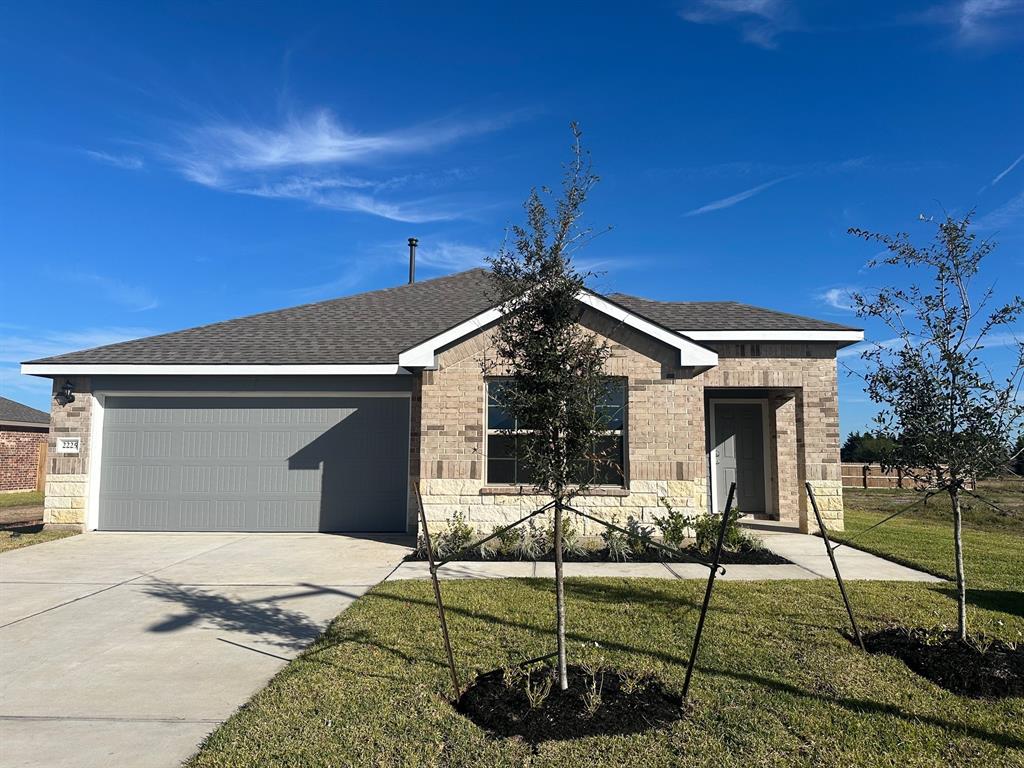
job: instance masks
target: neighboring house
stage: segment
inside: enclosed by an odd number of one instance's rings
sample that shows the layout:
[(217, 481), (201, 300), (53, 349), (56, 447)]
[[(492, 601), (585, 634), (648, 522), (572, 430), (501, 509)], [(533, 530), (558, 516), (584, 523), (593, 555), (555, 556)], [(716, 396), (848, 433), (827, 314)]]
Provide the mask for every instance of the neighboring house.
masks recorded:
[(46, 444), (50, 418), (47, 413), (0, 396), (0, 493), (30, 490), (36, 490), (41, 448)]
[[(480, 362), (492, 355), (491, 330), (501, 314), (489, 299), (488, 272), (478, 269), (423, 282), (312, 304), (24, 363), (22, 372), (53, 378), (55, 394), (65, 387), (75, 402), (52, 407), (54, 433), (81, 438), (80, 452), (55, 457), (48, 479), (46, 521), (113, 530), (416, 531), (415, 483), (419, 484), (429, 518), (442, 521), (458, 510), (479, 529), (519, 517), (544, 501), (533, 496), (502, 412), (487, 395), (502, 379), (483, 376)], [(666, 302), (584, 292), (581, 325), (605, 337), (612, 349), (606, 372), (618, 381), (605, 405), (615, 427), (601, 437), (621, 452), (623, 476), (609, 473), (577, 505), (620, 519), (657, 515), (661, 498), (692, 513), (722, 508), (729, 482), (736, 480), (741, 510), (808, 524), (802, 482), (811, 480), (831, 525), (843, 524), (835, 350), (863, 339), (858, 329), (731, 302)]]

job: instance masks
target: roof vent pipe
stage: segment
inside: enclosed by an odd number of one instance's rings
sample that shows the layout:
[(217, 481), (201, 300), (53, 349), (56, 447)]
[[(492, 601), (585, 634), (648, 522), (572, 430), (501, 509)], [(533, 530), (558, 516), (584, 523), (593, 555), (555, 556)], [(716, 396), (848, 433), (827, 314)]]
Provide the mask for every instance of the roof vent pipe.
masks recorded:
[(414, 237), (410, 237), (408, 240), (409, 250), (409, 284), (413, 284), (415, 280), (416, 252), (418, 243), (418, 239)]

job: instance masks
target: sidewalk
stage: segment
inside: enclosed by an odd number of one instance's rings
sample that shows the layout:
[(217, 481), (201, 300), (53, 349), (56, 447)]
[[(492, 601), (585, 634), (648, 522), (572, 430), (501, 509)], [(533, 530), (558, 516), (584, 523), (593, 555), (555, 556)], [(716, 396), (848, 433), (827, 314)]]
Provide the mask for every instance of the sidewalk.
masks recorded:
[[(789, 560), (791, 564), (773, 565), (726, 565), (721, 579), (736, 581), (813, 579), (835, 579), (822, 538), (796, 532), (792, 529), (765, 521), (759, 521), (750, 527), (752, 533), (760, 538), (769, 550)], [(604, 562), (582, 563), (564, 563), (565, 577), (620, 577), (674, 579), (707, 579), (708, 571), (703, 566), (689, 563), (618, 563)], [(941, 582), (940, 578), (843, 545), (834, 552), (844, 580)], [(554, 578), (554, 563), (521, 561), (505, 562), (483, 561), (460, 561), (451, 563), (438, 570), (439, 577), (446, 580), (500, 578)], [(420, 580), (429, 578), (428, 563), (421, 561), (404, 561), (387, 580)]]

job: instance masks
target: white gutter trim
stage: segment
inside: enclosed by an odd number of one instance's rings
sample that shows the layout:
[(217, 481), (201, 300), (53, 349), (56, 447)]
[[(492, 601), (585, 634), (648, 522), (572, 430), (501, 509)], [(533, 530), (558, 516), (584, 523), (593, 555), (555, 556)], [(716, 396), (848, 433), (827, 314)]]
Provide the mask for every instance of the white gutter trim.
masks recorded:
[(679, 350), (681, 366), (712, 367), (718, 364), (718, 356), (716, 352), (696, 344), (683, 334), (666, 329), (639, 316), (590, 292), (581, 292), (577, 297), (580, 302), (628, 326)]
[[(588, 291), (583, 291), (577, 297), (580, 302), (630, 327), (678, 349), (680, 353), (680, 366), (711, 367), (718, 364), (718, 354), (703, 347), (680, 334), (653, 323)], [(435, 368), (437, 350), (474, 333), (501, 318), (504, 313), (503, 307), (494, 307), (454, 327), (399, 354), (399, 365), (406, 367)]]
[(45, 376), (84, 375), (270, 375), (406, 375), (410, 373), (399, 365), (205, 365), (171, 364), (166, 365), (29, 363), (22, 363), (21, 374)]
[(436, 365), (435, 356), (438, 349), (480, 330), (491, 323), (497, 320), (504, 314), (502, 308), (494, 307), (450, 329), (399, 354), (399, 365), (405, 367), (417, 367), (432, 368)]
[(803, 341), (838, 342), (842, 344), (850, 344), (864, 340), (864, 332), (860, 330), (692, 330), (680, 330), (680, 334), (698, 341)]

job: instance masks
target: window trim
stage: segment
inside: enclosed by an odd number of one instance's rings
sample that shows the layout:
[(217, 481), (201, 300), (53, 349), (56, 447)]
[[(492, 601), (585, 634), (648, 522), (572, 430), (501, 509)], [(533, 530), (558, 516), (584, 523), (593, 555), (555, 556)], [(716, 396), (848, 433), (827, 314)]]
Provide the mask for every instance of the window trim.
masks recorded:
[[(494, 382), (511, 381), (511, 376), (484, 376), (483, 399), (483, 432), (484, 438), (483, 465), (484, 487), (496, 489), (521, 489), (534, 487), (528, 483), (491, 481), (489, 467), (490, 458), (489, 441), (491, 436), (505, 436), (522, 434), (531, 431), (523, 429), (493, 429), (489, 428), (490, 384)], [(606, 376), (607, 379), (622, 381), (624, 396), (622, 408), (623, 412), (622, 428), (615, 430), (606, 430), (594, 433), (594, 435), (612, 435), (620, 438), (622, 447), (621, 482), (612, 484), (594, 483), (587, 487), (591, 489), (620, 490), (627, 492), (629, 488), (628, 475), (628, 444), (627, 437), (629, 425), (629, 379), (625, 376)]]

